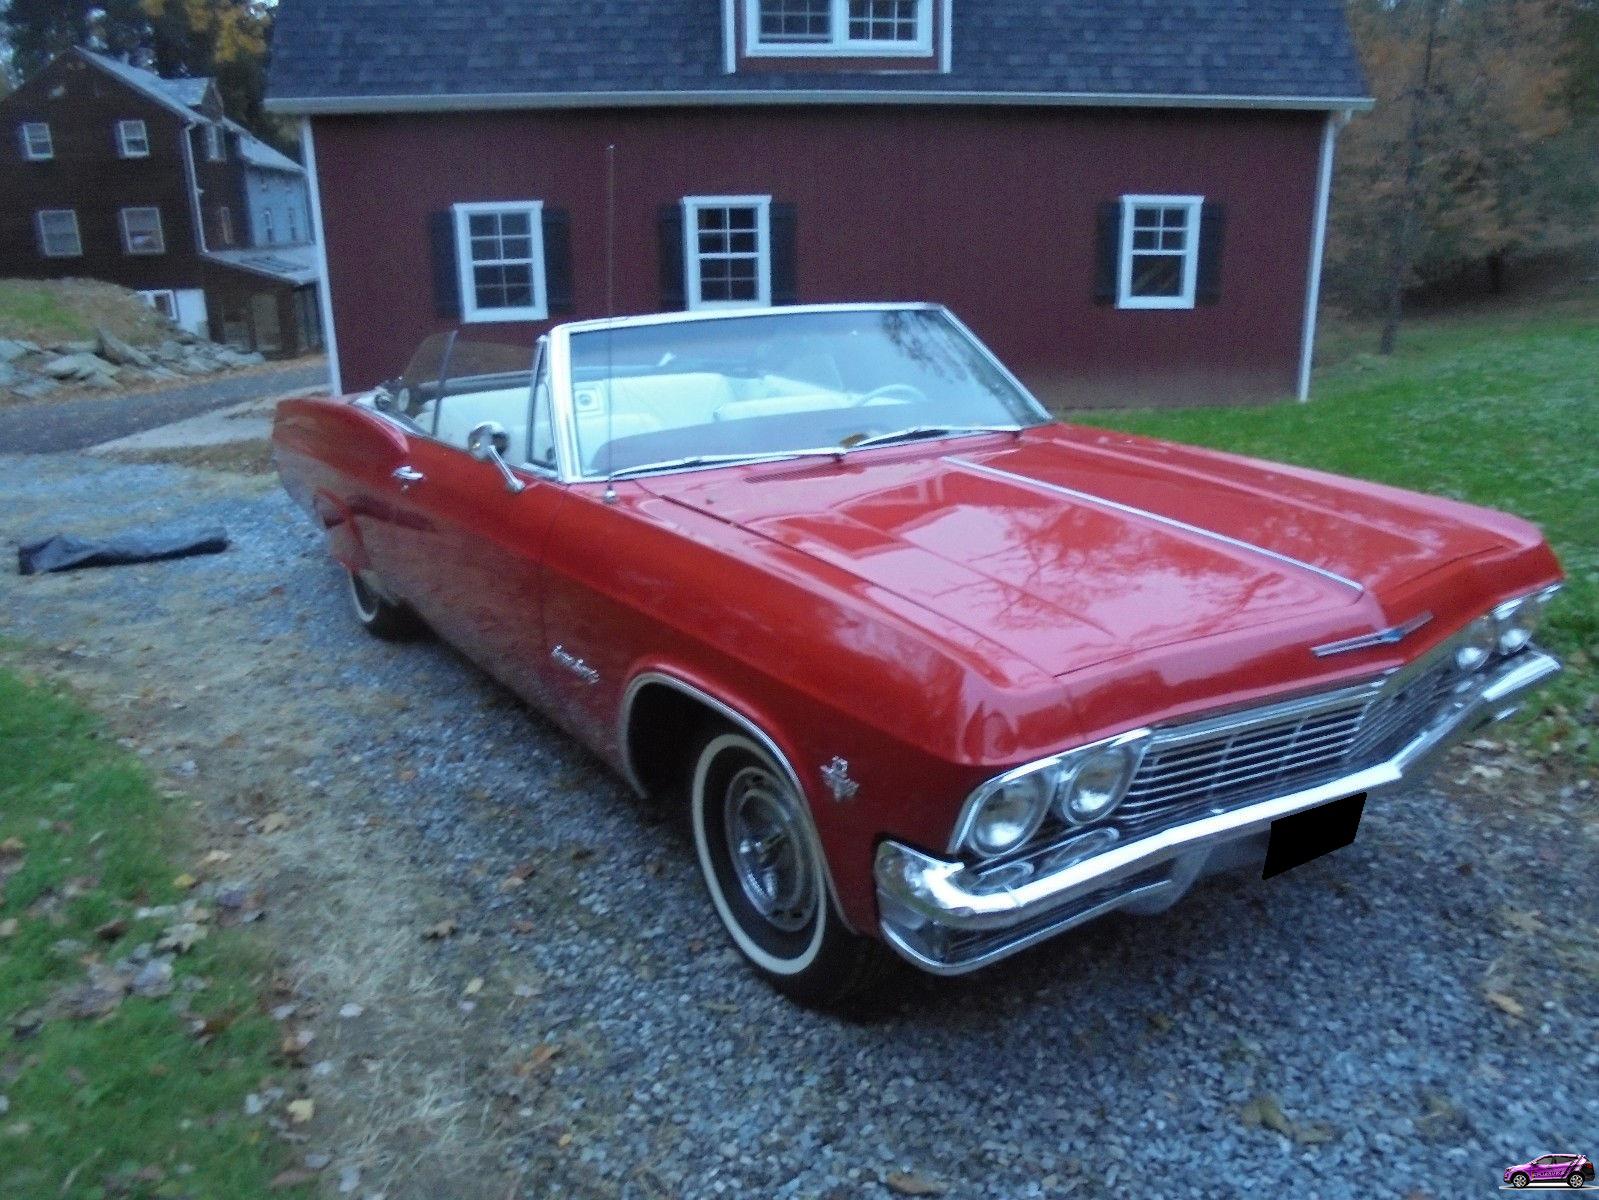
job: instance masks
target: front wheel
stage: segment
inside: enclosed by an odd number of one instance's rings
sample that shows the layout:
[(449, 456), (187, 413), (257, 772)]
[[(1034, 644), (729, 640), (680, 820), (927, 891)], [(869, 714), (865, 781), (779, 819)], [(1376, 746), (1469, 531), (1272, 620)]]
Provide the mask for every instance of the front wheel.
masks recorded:
[(801, 1003), (827, 1006), (860, 997), (875, 984), (887, 956), (879, 946), (846, 930), (829, 893), (821, 852), (803, 799), (788, 776), (762, 747), (745, 734), (730, 729), (713, 732), (698, 752), (690, 789), (690, 815), (697, 855), (712, 902), (731, 939), (750, 965), (774, 987)]
[(374, 636), (384, 640), (404, 640), (417, 636), (421, 629), (421, 621), (407, 608), (384, 598), (368, 579), (365, 573), (346, 568), (349, 594), (353, 610), (362, 627)]
[(1529, 1178), (1525, 1173), (1517, 1172), (1511, 1177), (1511, 1184), (1513, 1188), (1520, 1189), (1526, 1188), (1529, 1183)]

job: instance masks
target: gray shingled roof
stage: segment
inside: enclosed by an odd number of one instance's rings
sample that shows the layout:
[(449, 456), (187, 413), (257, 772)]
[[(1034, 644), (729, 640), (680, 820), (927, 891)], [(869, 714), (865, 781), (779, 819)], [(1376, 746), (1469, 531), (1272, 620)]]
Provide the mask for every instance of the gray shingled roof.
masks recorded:
[(279, 0), (275, 24), (267, 107), (276, 111), (345, 111), (510, 104), (655, 103), (780, 101), (797, 93), (913, 100), (993, 98), (1105, 100), (1166, 98), (1177, 104), (1228, 101), (1338, 108), (1367, 92), (1338, 0), (954, 0), (952, 69), (948, 74), (790, 71), (724, 73), (721, 0), (453, 0)]

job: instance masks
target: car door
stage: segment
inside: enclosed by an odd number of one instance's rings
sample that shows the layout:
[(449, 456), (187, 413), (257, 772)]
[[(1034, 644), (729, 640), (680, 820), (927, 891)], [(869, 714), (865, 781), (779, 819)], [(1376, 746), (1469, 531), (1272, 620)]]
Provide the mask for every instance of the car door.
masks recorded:
[(1544, 1155), (1532, 1161), (1531, 1168), (1531, 1175), (1533, 1179), (1539, 1181), (1554, 1179), (1554, 1155)]
[(534, 367), (534, 386), (520, 385), (527, 397), (521, 420), (509, 429), (511, 472), (522, 489), (512, 492), (495, 464), (474, 459), (465, 446), (465, 432), (483, 419), (508, 415), (506, 389), (444, 397), (432, 434), (411, 437), (406, 473), (394, 480), (394, 505), (404, 516), (394, 524), (400, 546), (394, 556), (405, 579), (403, 594), (434, 630), (492, 674), (534, 703), (547, 704), (540, 579), (543, 551), (550, 527), (566, 497), (555, 471), (553, 443), (534, 446), (535, 431), (546, 428), (549, 396), (545, 358), (542, 345)]

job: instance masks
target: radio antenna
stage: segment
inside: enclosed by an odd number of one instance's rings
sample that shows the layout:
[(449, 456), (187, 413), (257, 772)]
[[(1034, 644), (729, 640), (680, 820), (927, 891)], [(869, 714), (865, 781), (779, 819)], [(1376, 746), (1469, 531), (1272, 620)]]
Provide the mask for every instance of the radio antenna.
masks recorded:
[(606, 149), (607, 193), (606, 206), (606, 383), (604, 392), (606, 408), (606, 488), (602, 498), (606, 504), (614, 504), (616, 500), (614, 485), (614, 448), (613, 441), (615, 390), (614, 364), (615, 268), (616, 173), (615, 164), (615, 143), (610, 143)]

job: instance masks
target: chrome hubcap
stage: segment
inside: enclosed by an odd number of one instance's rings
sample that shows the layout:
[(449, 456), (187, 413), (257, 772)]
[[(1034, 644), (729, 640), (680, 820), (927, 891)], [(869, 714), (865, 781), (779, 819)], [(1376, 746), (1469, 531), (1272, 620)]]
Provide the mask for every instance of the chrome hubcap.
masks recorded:
[(724, 828), (731, 864), (747, 901), (774, 927), (789, 933), (804, 928), (813, 917), (817, 901), (814, 874), (803, 830), (788, 791), (764, 769), (750, 766), (737, 773), (729, 783), (724, 802)]

